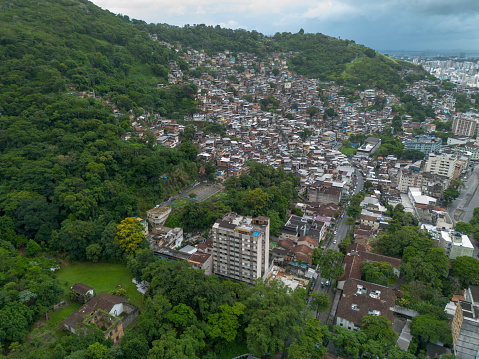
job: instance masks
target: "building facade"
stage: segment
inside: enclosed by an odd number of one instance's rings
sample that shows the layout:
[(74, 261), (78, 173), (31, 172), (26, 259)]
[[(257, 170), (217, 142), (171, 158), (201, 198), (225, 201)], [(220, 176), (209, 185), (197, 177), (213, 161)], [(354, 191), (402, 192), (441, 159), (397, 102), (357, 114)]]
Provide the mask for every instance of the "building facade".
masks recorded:
[(404, 150), (417, 150), (422, 152), (426, 154), (433, 152), (438, 152), (441, 147), (441, 139), (437, 139), (432, 136), (427, 136), (418, 136), (412, 140), (404, 142)]
[(450, 179), (454, 178), (455, 169), (457, 161), (457, 156), (453, 154), (449, 154), (439, 155), (432, 153), (430, 153), (427, 160), (425, 167), (424, 172), (427, 172), (439, 175), (448, 177)]
[(474, 137), (478, 133), (479, 127), (478, 125), (479, 117), (477, 114), (471, 113), (465, 113), (463, 114), (457, 114), (454, 118), (452, 125), (452, 130), (455, 135), (460, 135), (470, 137)]
[(472, 257), (474, 253), (474, 248), (468, 236), (464, 234), (457, 232), (453, 232), (441, 231), (441, 234), (439, 238), (439, 242), (438, 247), (444, 249), (447, 256), (450, 260), (456, 259), (458, 257), (465, 256)]
[(431, 173), (415, 171), (410, 169), (400, 169), (398, 173), (398, 190), (402, 193), (407, 193), (409, 187), (419, 187), (424, 194), (438, 198), (441, 198), (444, 191), (449, 185), (451, 179), (445, 176), (438, 175)]
[(213, 244), (213, 266), (215, 274), (231, 279), (252, 283), (266, 275), (269, 269), (269, 236), (270, 220), (266, 217), (258, 217), (254, 218), (246, 216), (242, 216), (235, 213), (228, 213), (223, 218), (216, 221), (212, 228)]

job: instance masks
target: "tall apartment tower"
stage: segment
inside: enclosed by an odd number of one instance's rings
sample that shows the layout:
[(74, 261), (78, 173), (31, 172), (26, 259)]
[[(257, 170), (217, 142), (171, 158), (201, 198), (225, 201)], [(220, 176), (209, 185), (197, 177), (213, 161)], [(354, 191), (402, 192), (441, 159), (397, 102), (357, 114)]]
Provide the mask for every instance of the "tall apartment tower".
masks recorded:
[(479, 128), (478, 121), (479, 123), (479, 116), (476, 114), (467, 112), (469, 113), (463, 113), (455, 115), (452, 125), (452, 131), (456, 135), (458, 135), (470, 137), (474, 137), (478, 132)]
[(262, 216), (254, 218), (246, 216), (242, 216), (235, 213), (228, 213), (223, 218), (216, 221), (212, 228), (213, 244), (213, 266), (215, 274), (231, 279), (252, 283), (266, 274), (269, 268), (269, 237), (270, 219)]

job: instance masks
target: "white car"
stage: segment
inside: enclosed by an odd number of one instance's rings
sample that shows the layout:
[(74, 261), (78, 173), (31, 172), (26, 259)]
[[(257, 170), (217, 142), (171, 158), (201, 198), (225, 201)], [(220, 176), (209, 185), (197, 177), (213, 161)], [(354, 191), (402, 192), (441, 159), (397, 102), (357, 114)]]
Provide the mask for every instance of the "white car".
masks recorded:
[(333, 244), (336, 244), (337, 242), (337, 240), (335, 240), (334, 239)]

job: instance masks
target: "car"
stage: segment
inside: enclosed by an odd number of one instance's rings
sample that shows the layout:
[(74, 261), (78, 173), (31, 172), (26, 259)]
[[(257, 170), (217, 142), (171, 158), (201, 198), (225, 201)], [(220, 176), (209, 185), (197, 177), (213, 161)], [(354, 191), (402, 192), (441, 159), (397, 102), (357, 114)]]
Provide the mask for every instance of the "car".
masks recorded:
[(310, 290), (311, 291), (315, 290), (314, 289), (314, 285), (315, 284), (311, 285)]
[(328, 279), (325, 283), (326, 286), (329, 286), (330, 285), (330, 281)]
[(335, 230), (334, 233), (335, 236), (337, 234), (337, 230)]
[(336, 244), (337, 242), (337, 240), (335, 240), (334, 239), (333, 244)]
[(321, 282), (321, 286), (323, 289), (325, 285), (324, 282)]

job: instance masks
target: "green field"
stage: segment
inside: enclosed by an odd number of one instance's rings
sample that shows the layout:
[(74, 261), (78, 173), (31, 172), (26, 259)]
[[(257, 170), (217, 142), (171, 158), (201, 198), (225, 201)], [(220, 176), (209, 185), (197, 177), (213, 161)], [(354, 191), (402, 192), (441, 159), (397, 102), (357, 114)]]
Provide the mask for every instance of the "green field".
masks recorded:
[(352, 156), (354, 156), (356, 152), (356, 149), (352, 148), (341, 147), (340, 150), (342, 153), (349, 157)]
[(79, 263), (71, 264), (61, 269), (57, 274), (57, 276), (61, 284), (65, 289), (67, 293), (72, 285), (76, 283), (82, 283), (94, 288), (95, 294), (102, 292), (110, 293), (117, 285), (121, 285), (127, 292), (128, 300), (135, 306), (142, 307), (142, 294), (138, 292), (134, 283), (132, 283), (132, 277), (125, 265), (119, 264), (95, 263), (87, 263)]

